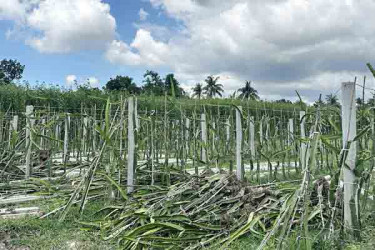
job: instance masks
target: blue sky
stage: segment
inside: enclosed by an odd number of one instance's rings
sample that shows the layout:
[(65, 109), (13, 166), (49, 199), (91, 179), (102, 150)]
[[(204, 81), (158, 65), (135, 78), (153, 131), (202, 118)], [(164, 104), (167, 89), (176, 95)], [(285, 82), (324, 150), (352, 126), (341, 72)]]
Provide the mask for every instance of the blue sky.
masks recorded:
[[(101, 86), (112, 77), (118, 75), (128, 75), (134, 78), (137, 83), (141, 83), (145, 70), (153, 67), (138, 67), (123, 65), (116, 65), (112, 64), (105, 59), (102, 51), (81, 51), (61, 54), (57, 53), (50, 54), (42, 53), (25, 44), (25, 40), (15, 37), (8, 38), (6, 34), (9, 30), (13, 30), (15, 26), (14, 22), (10, 20), (0, 20), (0, 58), (16, 59), (26, 66), (23, 80), (27, 80), (31, 84), (38, 82), (57, 84), (64, 86), (66, 75), (76, 75), (78, 79), (83, 80), (93, 76), (98, 79)], [(108, 3), (111, 6), (110, 13), (116, 18), (117, 32), (116, 36), (123, 41), (130, 43), (133, 39), (137, 31), (136, 24), (140, 22), (139, 12), (141, 8), (149, 13), (148, 19), (156, 24), (171, 25), (175, 23), (165, 15), (161, 15), (159, 11), (153, 8), (150, 3), (146, 1), (128, 0), (110, 0), (102, 2)], [(162, 74), (166, 74), (168, 69), (154, 68)]]
[(352, 81), (356, 76), (361, 82), (364, 75), (368, 76), (367, 86), (375, 89), (375, 83), (366, 66), (367, 61), (375, 63), (375, 30), (373, 26), (375, 22), (375, 0), (354, 0), (285, 0), (281, 1), (267, 0), (104, 0), (0, 0), (0, 58), (14, 58), (26, 65), (24, 79), (33, 84), (37, 81), (58, 84), (69, 87), (74, 78), (81, 82), (88, 78), (92, 84), (103, 86), (112, 76), (127, 75), (133, 77), (137, 83), (141, 83), (144, 72), (148, 69), (157, 71), (163, 76), (168, 73), (174, 73), (184, 89), (188, 91), (198, 82), (203, 82), (208, 75), (219, 76), (227, 95), (235, 93), (248, 79), (264, 99), (297, 99), (295, 89), (308, 101), (314, 101), (322, 94), (335, 93), (343, 81)]

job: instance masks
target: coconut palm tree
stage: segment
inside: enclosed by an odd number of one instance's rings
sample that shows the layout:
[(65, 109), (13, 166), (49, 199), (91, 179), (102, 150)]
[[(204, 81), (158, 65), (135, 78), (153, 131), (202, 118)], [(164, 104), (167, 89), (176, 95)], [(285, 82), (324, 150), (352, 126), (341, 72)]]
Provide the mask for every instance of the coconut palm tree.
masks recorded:
[(335, 106), (339, 104), (338, 102), (338, 98), (337, 96), (333, 94), (326, 95), (326, 98), (325, 98), (328, 105), (335, 105)]
[(201, 99), (201, 97), (203, 93), (203, 87), (201, 83), (197, 83), (195, 86), (195, 87), (192, 88), (193, 92), (193, 93), (192, 97), (196, 97), (197, 95), (198, 99)]
[(251, 81), (246, 81), (244, 87), (237, 90), (240, 92), (239, 98), (246, 99), (252, 99), (254, 100), (259, 99), (258, 92), (252, 87), (251, 86)]
[(214, 97), (217, 95), (221, 97), (222, 96), (222, 92), (224, 92), (222, 84), (218, 84), (219, 77), (209, 76), (205, 79), (206, 85), (203, 89), (205, 94), (210, 98)]

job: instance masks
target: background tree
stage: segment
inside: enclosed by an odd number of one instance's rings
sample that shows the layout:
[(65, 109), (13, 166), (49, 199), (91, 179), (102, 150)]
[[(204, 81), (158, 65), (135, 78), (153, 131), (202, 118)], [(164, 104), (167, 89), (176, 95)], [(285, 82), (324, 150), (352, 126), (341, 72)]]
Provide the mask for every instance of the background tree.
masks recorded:
[(239, 98), (244, 99), (250, 99), (255, 100), (259, 99), (258, 92), (252, 87), (251, 86), (251, 81), (246, 81), (245, 84), (246, 85), (242, 88), (238, 89), (238, 92), (240, 92)]
[(192, 98), (193, 97), (198, 97), (198, 99), (201, 99), (201, 97), (203, 93), (203, 87), (201, 83), (197, 83), (195, 86), (195, 87), (192, 88), (193, 92)]
[(20, 64), (17, 60), (11, 60), (13, 59), (8, 60), (4, 59), (0, 62), (0, 82), (7, 84), (11, 83), (12, 81), (21, 79), (25, 66)]
[(205, 79), (206, 85), (203, 89), (205, 94), (210, 98), (214, 97), (217, 95), (221, 97), (223, 92), (224, 92), (222, 84), (218, 84), (219, 77), (209, 76)]
[(292, 104), (292, 101), (288, 100), (283, 98), (283, 99), (276, 100), (275, 102), (278, 103), (285, 103)]
[(338, 102), (338, 98), (337, 96), (333, 94), (328, 94), (330, 95), (326, 95), (326, 102), (328, 105), (332, 105), (336, 106), (340, 104)]
[(141, 89), (134, 83), (132, 78), (127, 76), (119, 76), (119, 75), (115, 77), (117, 78), (112, 79), (112, 77), (106, 84), (105, 89), (108, 90), (120, 90), (129, 92), (131, 94), (139, 94), (141, 91)]
[(169, 74), (165, 77), (165, 81), (164, 85), (166, 89), (168, 95), (171, 95), (176, 97), (180, 97), (185, 96), (186, 93), (185, 92), (180, 86), (180, 84), (176, 78), (175, 80), (174, 74)]
[(146, 94), (152, 94), (158, 96), (163, 96), (165, 92), (165, 84), (157, 72), (147, 70), (145, 74), (144, 75), (144, 81), (143, 79), (144, 85), (142, 89)]
[(3, 80), (5, 76), (5, 75), (0, 69), (0, 85), (5, 84), (5, 81)]

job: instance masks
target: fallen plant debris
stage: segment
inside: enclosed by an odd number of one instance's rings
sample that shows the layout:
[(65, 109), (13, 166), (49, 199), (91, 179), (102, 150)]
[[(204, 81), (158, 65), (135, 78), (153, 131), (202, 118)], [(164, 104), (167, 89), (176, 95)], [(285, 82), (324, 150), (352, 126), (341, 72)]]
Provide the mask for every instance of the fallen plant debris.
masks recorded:
[(92, 223), (82, 222), (83, 226), (101, 229), (105, 236), (105, 240), (116, 238), (123, 249), (138, 249), (137, 247), (146, 247), (154, 249), (194, 249), (211, 246), (228, 246), (232, 241), (249, 232), (255, 237), (262, 239), (265, 232), (272, 224), (272, 220), (278, 212), (286, 198), (292, 190), (277, 191), (269, 186), (261, 187), (253, 187), (236, 179), (235, 175), (205, 173), (199, 177), (191, 175), (184, 181), (175, 184), (169, 187), (153, 186), (146, 186), (138, 187), (132, 196), (123, 201), (122, 205), (110, 206), (102, 209), (97, 213), (105, 213), (103, 220)]

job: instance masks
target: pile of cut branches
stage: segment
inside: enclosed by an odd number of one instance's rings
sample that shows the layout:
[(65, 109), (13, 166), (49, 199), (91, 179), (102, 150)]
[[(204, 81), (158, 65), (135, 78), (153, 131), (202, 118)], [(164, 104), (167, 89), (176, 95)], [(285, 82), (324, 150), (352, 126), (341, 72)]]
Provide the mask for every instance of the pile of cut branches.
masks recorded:
[(269, 187), (252, 187), (243, 182), (239, 182), (234, 175), (205, 173), (201, 177), (189, 176), (187, 180), (168, 187), (152, 186), (140, 186), (131, 197), (123, 195), (124, 201), (123, 205), (106, 207), (100, 211), (106, 214), (103, 221), (96, 223), (82, 223), (88, 226), (98, 227), (105, 232), (105, 240), (118, 239), (120, 246), (126, 249), (139, 249), (136, 247), (145, 247), (153, 249), (167, 249), (171, 248), (188, 249), (195, 249), (215, 245), (226, 246), (243, 234), (250, 232), (256, 237), (262, 239), (267, 228), (271, 227), (275, 218), (290, 192), (276, 191)]

